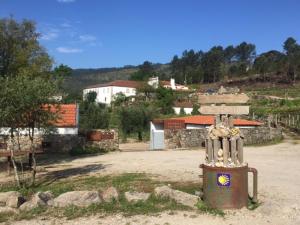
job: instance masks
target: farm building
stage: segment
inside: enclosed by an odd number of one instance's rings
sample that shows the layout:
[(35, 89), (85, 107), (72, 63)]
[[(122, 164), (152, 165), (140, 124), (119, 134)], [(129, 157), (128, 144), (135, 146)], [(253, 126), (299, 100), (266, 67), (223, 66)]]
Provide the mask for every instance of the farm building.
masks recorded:
[[(161, 149), (173, 149), (188, 148), (199, 147), (203, 146), (207, 135), (207, 128), (213, 124), (214, 124), (214, 116), (206, 115), (197, 115), (195, 116), (190, 116), (175, 118), (160, 120), (162, 119), (156, 119), (150, 122), (150, 150)], [(245, 144), (252, 144), (269, 141), (274, 138), (281, 137), (282, 135), (281, 130), (269, 127), (264, 127), (262, 122), (248, 120), (244, 119), (235, 119), (234, 122), (235, 127), (239, 128), (243, 132), (245, 136)]]

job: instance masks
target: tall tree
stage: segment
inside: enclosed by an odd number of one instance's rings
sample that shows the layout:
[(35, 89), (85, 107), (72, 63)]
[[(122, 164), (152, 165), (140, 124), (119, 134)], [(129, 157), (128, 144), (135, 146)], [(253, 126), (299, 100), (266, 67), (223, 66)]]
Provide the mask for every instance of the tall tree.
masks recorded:
[(295, 39), (291, 37), (289, 37), (284, 43), (283, 47), (285, 52), (287, 56), (287, 64), (288, 62), (287, 69), (287, 76), (291, 79), (292, 79), (294, 84), (295, 84), (298, 74), (300, 70), (300, 45), (298, 45)]
[[(44, 106), (52, 102), (51, 97), (57, 93), (57, 82), (51, 75), (52, 61), (43, 47), (39, 44), (38, 39), (39, 35), (33, 22), (26, 20), (19, 22), (11, 18), (0, 19), (0, 74), (1, 80), (0, 85), (0, 125), (5, 126), (10, 128), (11, 136), (14, 144), (15, 133), (20, 127), (28, 129), (29, 137), (31, 144), (31, 148), (33, 164), (32, 183), (34, 183), (36, 170), (35, 151), (34, 141), (36, 128), (47, 128), (53, 120), (54, 112), (47, 110)], [(15, 148), (14, 147), (11, 153), (13, 157)], [(16, 175), (17, 177), (17, 170), (14, 164)]]
[(147, 80), (149, 77), (157, 75), (156, 74), (155, 69), (153, 64), (151, 62), (147, 61), (146, 61), (141, 65), (139, 66), (139, 70), (131, 75), (130, 79), (132, 80), (143, 81)]
[(222, 76), (222, 66), (224, 62), (224, 57), (223, 48), (220, 46), (216, 46), (212, 48), (206, 53), (205, 53), (202, 59), (201, 63), (204, 75), (204, 82), (208, 83), (212, 82), (216, 82), (220, 80)]
[(27, 20), (23, 20), (22, 22), (18, 22), (12, 18), (7, 18), (3, 19), (0, 19), (0, 76), (4, 77), (7, 76), (15, 76), (20, 73), (35, 76), (42, 74), (49, 73), (52, 67), (52, 61), (51, 59), (43, 47), (38, 43), (39, 33), (36, 32), (36, 28), (34, 22)]
[[(36, 129), (41, 129), (40, 132), (43, 133), (49, 128), (53, 126), (51, 121), (56, 121), (59, 107), (56, 103), (55, 107), (58, 109), (53, 110), (54, 104), (49, 109), (48, 107), (50, 103), (55, 103), (51, 97), (57, 93), (57, 84), (51, 80), (40, 77), (35, 77), (33, 78), (27, 75), (19, 75), (13, 78), (1, 78), (0, 83), (0, 127), (8, 127), (10, 130), (10, 136), (13, 143), (16, 143), (15, 138), (20, 135), (18, 133), (20, 128), (27, 130), (29, 140), (31, 144), (30, 149), (32, 153), (32, 159), (33, 163), (32, 168), (32, 185), (35, 182), (36, 168), (35, 152), (36, 148), (35, 144)], [(14, 162), (14, 151), (18, 149), (13, 144), (13, 149), (11, 149), (11, 153), (16, 177), (18, 176), (17, 169)], [(17, 179), (18, 185), (21, 185), (19, 179)]]

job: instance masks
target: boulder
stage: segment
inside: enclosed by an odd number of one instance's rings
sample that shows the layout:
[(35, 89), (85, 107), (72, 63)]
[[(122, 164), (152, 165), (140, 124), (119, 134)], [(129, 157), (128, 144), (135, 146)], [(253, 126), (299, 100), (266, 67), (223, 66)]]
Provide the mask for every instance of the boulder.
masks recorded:
[(196, 206), (195, 206), (200, 199), (199, 197), (195, 195), (189, 194), (188, 193), (176, 190), (174, 190), (167, 186), (163, 186), (155, 188), (154, 192), (155, 196), (169, 198), (175, 200), (176, 202), (181, 204), (192, 208), (196, 208)]
[(102, 198), (104, 201), (105, 202), (110, 202), (114, 200), (117, 200), (118, 202), (119, 198), (119, 194), (116, 188), (112, 187), (109, 187), (109, 188), (103, 191), (102, 194)]
[(0, 206), (5, 207), (5, 206), (13, 208), (17, 208), (25, 201), (22, 195), (18, 192), (14, 191), (9, 191), (11, 192), (6, 192), (0, 193)]
[(20, 210), (30, 210), (37, 207), (43, 206), (47, 206), (49, 202), (53, 200), (53, 194), (50, 192), (37, 192), (31, 199), (31, 200), (26, 202), (20, 206)]
[(0, 213), (16, 213), (19, 211), (15, 208), (7, 207), (0, 207)]
[(58, 207), (64, 207), (72, 205), (82, 207), (86, 207), (92, 204), (99, 203), (103, 202), (102, 201), (98, 192), (96, 191), (73, 191), (71, 192), (67, 192), (63, 194), (62, 194), (53, 200), (53, 206)]
[(148, 200), (151, 194), (149, 193), (140, 192), (136, 192), (128, 191), (130, 192), (125, 192), (125, 197), (128, 202), (131, 202), (135, 203), (139, 201), (144, 201)]

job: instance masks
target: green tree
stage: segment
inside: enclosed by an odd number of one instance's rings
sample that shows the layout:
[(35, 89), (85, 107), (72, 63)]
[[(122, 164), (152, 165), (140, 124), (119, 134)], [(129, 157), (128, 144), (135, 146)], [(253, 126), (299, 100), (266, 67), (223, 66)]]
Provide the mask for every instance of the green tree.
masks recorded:
[(123, 133), (124, 138), (126, 141), (127, 136), (133, 133), (136, 133), (138, 137), (138, 140), (142, 141), (143, 139), (143, 133), (148, 131), (150, 122), (154, 117), (156, 115), (154, 109), (149, 105), (147, 106), (143, 104), (136, 104), (126, 107), (120, 107), (118, 111), (119, 119), (119, 126), (121, 129)]
[(292, 79), (294, 84), (295, 84), (298, 74), (300, 70), (300, 45), (298, 45), (295, 39), (290, 37), (284, 42), (284, 46), (283, 47), (285, 52), (287, 56), (287, 76), (291, 79)]
[(182, 115), (186, 115), (185, 111), (183, 107), (180, 108), (180, 113), (178, 114)]
[(223, 49), (221, 46), (218, 46), (211, 48), (209, 52), (205, 53), (203, 57), (201, 62), (204, 75), (204, 82), (207, 83), (216, 82), (220, 80), (223, 74), (222, 73), (222, 66), (224, 62), (224, 56)]
[(149, 85), (145, 82), (143, 82), (137, 89), (137, 95), (141, 95), (146, 98), (144, 99), (147, 101), (148, 101), (152, 98), (153, 98), (155, 92), (156, 92), (155, 88)]
[(283, 53), (273, 50), (268, 52), (260, 54), (255, 60), (253, 66), (256, 72), (261, 73), (265, 80), (265, 74), (274, 72), (275, 73), (279, 73), (281, 69), (281, 64), (282, 60), (284, 60), (286, 56)]
[(97, 94), (95, 91), (90, 91), (92, 92), (88, 92), (85, 97), (86, 99), (86, 101), (89, 105), (91, 103), (95, 103), (96, 102)]
[(49, 74), (52, 68), (52, 61), (44, 48), (40, 45), (38, 41), (39, 35), (36, 30), (34, 22), (28, 20), (24, 20), (20, 22), (18, 22), (12, 18), (5, 18), (0, 20), (0, 77), (16, 76), (19, 74), (23, 74), (33, 76), (44, 75)]
[(110, 114), (108, 109), (100, 104), (96, 104), (92, 102), (86, 102), (81, 104), (80, 111), (80, 123), (79, 125), (81, 129), (89, 130), (90, 129), (108, 129), (109, 127)]
[(200, 114), (199, 110), (200, 106), (196, 104), (194, 104), (193, 107), (193, 109), (191, 113), (193, 115), (200, 115)]
[[(15, 138), (20, 135), (18, 132), (20, 128), (24, 128), (28, 129), (28, 136), (31, 143), (30, 149), (32, 153), (32, 159), (33, 163), (32, 168), (32, 185), (34, 184), (36, 172), (35, 146), (34, 143), (36, 135), (35, 130), (38, 128), (42, 128), (41, 132), (47, 130), (47, 128), (53, 127), (51, 121), (55, 121), (57, 112), (59, 109), (53, 111), (48, 104), (54, 103), (51, 97), (57, 93), (57, 84), (49, 79), (41, 77), (32, 77), (25, 75), (18, 75), (18, 76), (6, 78), (2, 78), (0, 81), (0, 127), (6, 127), (10, 128), (10, 132), (11, 140), (16, 144)], [(18, 173), (14, 157), (14, 151), (19, 149), (15, 149), (16, 146), (11, 150), (12, 160), (14, 166), (16, 179), (18, 186), (22, 185), (18, 177)], [(56, 104), (55, 107), (60, 107)]]
[(121, 93), (118, 93), (114, 96), (112, 104), (115, 107), (120, 106), (125, 104), (128, 100), (128, 98), (124, 93), (120, 92)]
[(69, 66), (62, 64), (60, 64), (60, 65), (54, 68), (53, 73), (55, 77), (60, 77), (65, 78), (71, 76), (73, 70)]
[(153, 64), (151, 62), (147, 61), (146, 61), (141, 65), (139, 66), (139, 70), (131, 75), (130, 79), (133, 80), (140, 81), (144, 81), (148, 80), (149, 77), (157, 75), (156, 74), (155, 69)]
[(173, 58), (170, 64), (171, 68), (171, 71), (174, 77), (178, 83), (185, 84), (197, 83), (202, 82), (203, 78), (203, 75), (201, 65), (201, 59), (203, 55), (203, 51), (196, 52), (193, 50), (188, 50), (190, 51), (185, 50), (182, 54), (181, 58), (179, 58), (176, 54)]
[(173, 114), (174, 112), (173, 107), (175, 98), (174, 91), (173, 93), (172, 89), (169, 89), (159, 86), (156, 90), (156, 105), (162, 114)]
[[(1, 79), (0, 84), (0, 125), (9, 127), (12, 141), (15, 145), (15, 136), (21, 126), (29, 130), (29, 138), (31, 142), (31, 148), (33, 164), (32, 169), (32, 185), (35, 181), (36, 170), (35, 149), (34, 143), (35, 137), (35, 128), (41, 128), (45, 129), (52, 125), (49, 121), (53, 121), (55, 112), (46, 109), (47, 104), (52, 103), (53, 95), (57, 94), (57, 82), (52, 75), (51, 70), (53, 62), (43, 47), (39, 44), (38, 39), (39, 35), (36, 31), (35, 25), (32, 21), (24, 20), (19, 22), (11, 18), (0, 19), (0, 75)], [(11, 153), (17, 182), (20, 187), (21, 184), (18, 175), (17, 168), (15, 164), (14, 155), (15, 146), (14, 145)]]

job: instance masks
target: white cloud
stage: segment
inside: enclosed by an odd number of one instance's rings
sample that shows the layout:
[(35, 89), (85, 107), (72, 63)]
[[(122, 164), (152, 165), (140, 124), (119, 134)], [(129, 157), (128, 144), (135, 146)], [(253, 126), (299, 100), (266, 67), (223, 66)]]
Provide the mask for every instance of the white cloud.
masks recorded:
[(57, 2), (62, 3), (71, 3), (77, 1), (75, 0), (57, 0)]
[(61, 53), (79, 53), (83, 51), (82, 49), (75, 48), (63, 47), (59, 47), (55, 49), (57, 50), (57, 51)]
[(80, 35), (79, 37), (80, 41), (85, 42), (93, 42), (97, 40), (97, 38), (95, 36), (91, 35)]
[(60, 24), (61, 27), (66, 28), (70, 28), (73, 26), (68, 22), (64, 22)]
[(49, 31), (48, 31), (44, 33), (41, 34), (41, 38), (39, 39), (43, 40), (47, 40), (47, 41), (55, 39), (59, 36), (59, 31), (57, 30), (51, 30)]

